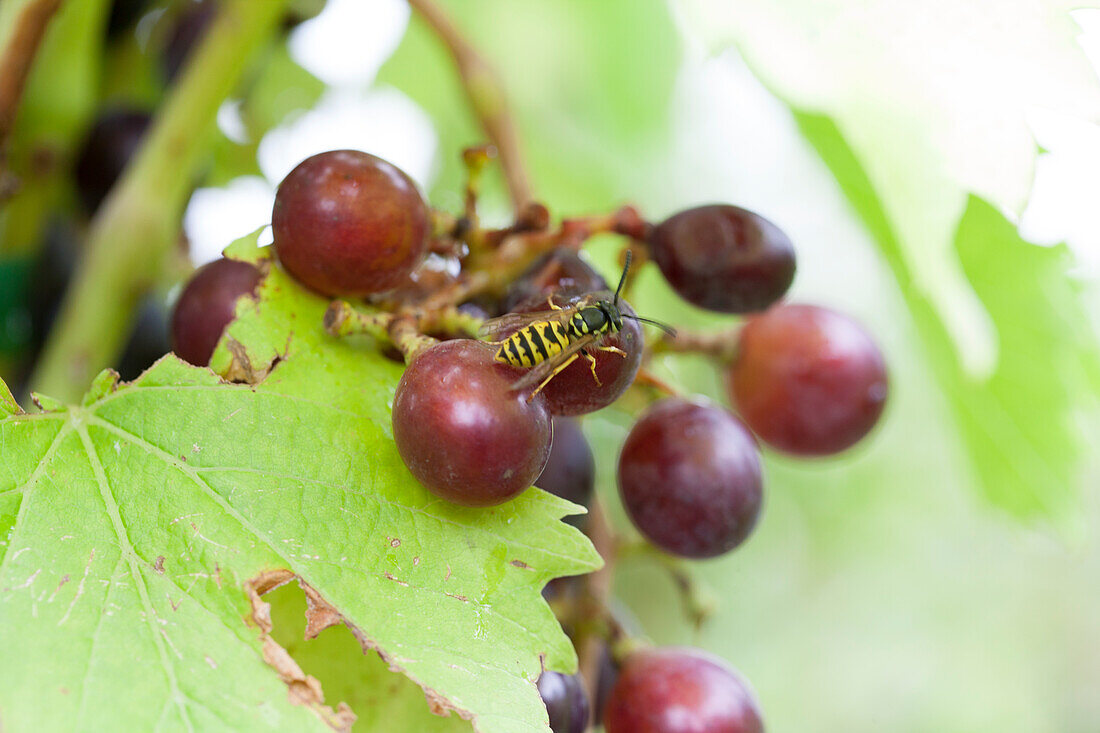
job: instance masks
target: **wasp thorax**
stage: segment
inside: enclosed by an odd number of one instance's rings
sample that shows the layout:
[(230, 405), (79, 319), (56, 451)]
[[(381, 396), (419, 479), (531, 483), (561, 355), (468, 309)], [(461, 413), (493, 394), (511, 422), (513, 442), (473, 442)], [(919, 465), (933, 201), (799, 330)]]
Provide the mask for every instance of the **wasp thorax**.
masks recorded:
[(580, 314), (586, 327), (588, 333), (598, 333), (607, 329), (609, 322), (608, 314), (600, 306), (591, 306), (581, 309)]

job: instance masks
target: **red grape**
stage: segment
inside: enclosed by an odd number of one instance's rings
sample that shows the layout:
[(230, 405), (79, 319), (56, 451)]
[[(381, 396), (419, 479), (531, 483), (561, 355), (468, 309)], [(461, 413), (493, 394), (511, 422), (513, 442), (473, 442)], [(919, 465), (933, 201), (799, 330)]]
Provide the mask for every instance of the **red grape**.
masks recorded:
[[(592, 497), (595, 479), (595, 464), (591, 449), (576, 420), (556, 416), (553, 420), (553, 440), (548, 460), (539, 477), (534, 481), (534, 485), (569, 501), (587, 507)], [(565, 521), (580, 527), (585, 515), (568, 516)]]
[(171, 324), (173, 350), (181, 359), (200, 366), (206, 366), (225, 328), (235, 317), (236, 302), (242, 295), (254, 293), (261, 280), (261, 273), (256, 267), (248, 263), (222, 258), (205, 265), (196, 272), (181, 293), (175, 307)]
[(413, 181), (406, 174), (388, 162), (367, 153), (351, 150), (338, 150), (318, 154), (304, 160), (284, 178), (277, 191), (272, 217), (275, 249), (284, 267), (297, 279), (317, 292), (331, 296), (362, 296), (385, 291), (401, 285), (426, 254), (430, 227), (429, 211)]
[(782, 305), (749, 319), (739, 337), (738, 355), (729, 372), (728, 389), (747, 425), (766, 443), (778, 449), (800, 455), (829, 455), (850, 447), (870, 431), (882, 414), (888, 390), (884, 359), (870, 335), (850, 317), (821, 307), (805, 305)]
[(494, 349), (486, 343), (469, 340), (452, 340), (438, 344), (418, 355), (407, 368), (397, 387), (392, 413), (394, 436), (399, 453), (410, 471), (433, 493), (452, 502), (468, 506), (490, 506), (513, 498), (533, 483), (547, 461), (552, 437), (551, 418), (541, 397), (528, 402), (526, 393), (511, 390), (521, 371), (493, 360)]
[(780, 298), (789, 288), (795, 272), (794, 249), (788, 237), (770, 221), (750, 211), (732, 205), (709, 205), (686, 210), (672, 216), (654, 228), (650, 241), (652, 255), (670, 285), (686, 300), (700, 307), (719, 312), (742, 313), (763, 310)]
[(544, 671), (537, 682), (538, 690), (548, 711), (550, 727), (553, 733), (583, 733), (587, 728), (589, 713), (589, 700), (578, 675), (566, 675), (551, 671)]
[(620, 494), (628, 514), (638, 530), (657, 546), (680, 556), (701, 558), (717, 556), (735, 548), (749, 536), (757, 521), (762, 503), (761, 465), (755, 441), (740, 421), (722, 408), (668, 397), (650, 407), (629, 432), (619, 458), (618, 475)]
[(763, 733), (764, 727), (755, 696), (744, 680), (723, 661), (697, 650), (682, 648), (664, 648), (636, 652), (625, 660), (607, 703), (603, 718), (606, 733)]

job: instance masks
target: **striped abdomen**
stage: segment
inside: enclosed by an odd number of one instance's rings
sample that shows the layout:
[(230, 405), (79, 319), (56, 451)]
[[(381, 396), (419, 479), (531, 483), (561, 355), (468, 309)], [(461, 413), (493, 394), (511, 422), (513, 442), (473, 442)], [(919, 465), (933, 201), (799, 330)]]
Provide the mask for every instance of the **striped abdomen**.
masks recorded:
[(571, 321), (568, 327), (557, 321), (540, 321), (529, 324), (510, 336), (502, 342), (495, 356), (497, 361), (519, 367), (531, 367), (560, 354), (575, 337), (570, 335), (573, 329)]

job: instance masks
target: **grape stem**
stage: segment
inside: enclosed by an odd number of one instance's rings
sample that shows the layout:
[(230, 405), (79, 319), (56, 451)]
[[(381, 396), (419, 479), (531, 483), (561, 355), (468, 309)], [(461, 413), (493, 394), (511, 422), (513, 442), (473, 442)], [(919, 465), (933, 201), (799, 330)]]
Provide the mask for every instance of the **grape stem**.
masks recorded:
[(621, 557), (643, 557), (655, 561), (666, 571), (678, 590), (685, 614), (692, 623), (697, 632), (706, 620), (712, 615), (717, 604), (713, 590), (707, 585), (700, 581), (689, 562), (666, 553), (644, 541), (620, 544), (619, 551)]
[(60, 6), (62, 0), (28, 0), (16, 13), (11, 29), (6, 34), (6, 40), (0, 48), (0, 202), (11, 196), (17, 187), (15, 181), (3, 168), (3, 158), (9, 136), (12, 129), (28, 75), (49, 23)]
[(185, 71), (158, 114), (144, 144), (109, 195), (90, 226), (83, 263), (74, 278), (31, 382), (34, 389), (67, 402), (76, 401), (95, 375), (114, 360), (131, 329), (138, 299), (149, 289), (178, 240), (181, 217), (212, 128), (218, 108), (237, 85), (250, 59), (277, 28), (287, 0), (229, 0), (220, 4), (217, 18), (188, 62)]
[(471, 106), (480, 123), (498, 153), (517, 220), (527, 206), (533, 199), (529, 179), (524, 165), (514, 122), (509, 112), (506, 96), (501, 81), (495, 71), (465, 38), (444, 11), (432, 0), (408, 0), (409, 5), (423, 18), (448, 49), (454, 61)]
[(590, 505), (585, 532), (604, 562), (602, 567), (584, 577), (585, 595), (577, 610), (578, 619), (588, 621), (578, 625), (578, 652), (580, 673), (590, 702), (596, 700), (602, 651), (605, 646), (627, 636), (608, 609), (614, 568), (618, 554), (618, 540), (608, 521), (599, 498), (595, 496)]
[(741, 325), (732, 328), (709, 332), (695, 332), (684, 329), (678, 329), (676, 335), (663, 334), (648, 350), (647, 359), (652, 355), (668, 353), (692, 353), (706, 355), (723, 364), (731, 363), (736, 359), (738, 339)]

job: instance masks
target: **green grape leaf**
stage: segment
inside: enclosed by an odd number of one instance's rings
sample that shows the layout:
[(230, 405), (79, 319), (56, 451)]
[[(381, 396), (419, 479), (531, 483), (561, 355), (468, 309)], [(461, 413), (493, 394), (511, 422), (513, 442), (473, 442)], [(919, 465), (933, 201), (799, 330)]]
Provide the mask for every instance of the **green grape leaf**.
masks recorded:
[(804, 0), (677, 0), (686, 22), (714, 47), (735, 45), (757, 76), (791, 107), (803, 133), (823, 157), (874, 237), (901, 288), (943, 392), (954, 412), (981, 490), (997, 504), (1021, 516), (1065, 517), (1076, 493), (1074, 477), (1083, 454), (1074, 413), (1088, 402), (1088, 372), (1096, 370), (1095, 338), (1075, 328), (1084, 311), (1065, 249), (1042, 250), (1024, 242), (996, 210), (1019, 213), (1027, 200), (1037, 149), (1025, 114), (1035, 106), (1092, 119), (1100, 118), (1100, 86), (1074, 38), (1078, 31), (1068, 10), (1097, 3), (1022, 0), (910, 3), (893, 0), (808, 2)]
[(469, 717), (478, 731), (547, 731), (546, 714), (534, 684), (543, 666), (569, 671), (576, 665), (575, 653), (539, 592), (548, 579), (595, 569), (600, 560), (584, 536), (558, 519), (577, 508), (537, 489), (493, 509), (463, 509), (434, 498), (407, 472), (392, 442), (389, 409), (401, 368), (368, 344), (333, 340), (319, 327), (326, 302), (296, 285), (250, 242), (232, 249), (268, 270), (259, 301), (244, 299), (214, 361), (225, 374), (249, 377), (251, 384), (234, 383), (168, 355), (131, 384), (119, 384), (110, 372), (97, 379), (82, 406), (61, 407), (40, 398), (46, 412), (0, 419), (0, 649), (0, 721), (5, 731), (89, 729), (314, 730), (347, 728), (349, 712), (323, 700), (320, 687), (271, 637), (270, 611), (261, 594), (296, 580), (309, 597), (308, 634), (343, 622), (364, 649), (376, 649), (390, 667), (421, 685), (433, 710)]

